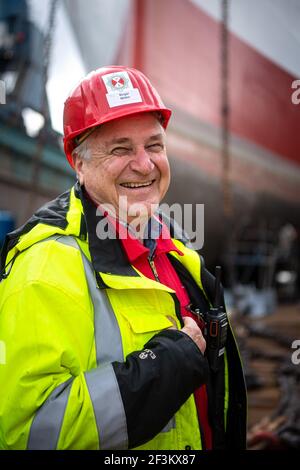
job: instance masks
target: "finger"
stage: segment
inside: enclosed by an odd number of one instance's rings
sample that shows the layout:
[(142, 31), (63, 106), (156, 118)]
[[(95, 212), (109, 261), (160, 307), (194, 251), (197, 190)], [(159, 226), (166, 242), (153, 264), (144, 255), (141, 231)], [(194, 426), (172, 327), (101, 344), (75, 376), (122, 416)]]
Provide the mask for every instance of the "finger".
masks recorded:
[(196, 337), (195, 342), (201, 351), (203, 355), (206, 349), (206, 342), (202, 334)]
[(171, 316), (168, 315), (166, 316), (169, 321), (173, 324), (173, 327), (169, 327), (172, 329), (178, 329), (177, 326), (175, 318)]
[(190, 317), (186, 316), (183, 317), (184, 325), (184, 326), (189, 327), (195, 327), (199, 328), (195, 320)]
[(201, 330), (197, 324), (192, 318), (188, 317), (183, 318), (184, 322), (184, 326), (182, 329), (182, 331), (189, 335), (193, 340), (201, 351), (204, 354), (206, 347), (206, 342), (201, 331)]

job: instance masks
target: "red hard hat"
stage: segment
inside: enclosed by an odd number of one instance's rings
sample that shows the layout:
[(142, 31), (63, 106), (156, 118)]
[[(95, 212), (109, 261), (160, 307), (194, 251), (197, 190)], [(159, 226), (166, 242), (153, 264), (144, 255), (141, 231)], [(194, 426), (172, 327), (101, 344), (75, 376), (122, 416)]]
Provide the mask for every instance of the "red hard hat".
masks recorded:
[(73, 168), (72, 152), (76, 145), (75, 138), (89, 129), (104, 123), (129, 115), (144, 112), (159, 111), (162, 116), (162, 126), (166, 128), (171, 115), (171, 110), (165, 107), (159, 95), (145, 75), (141, 72), (135, 69), (122, 66), (108, 66), (96, 70), (88, 74), (75, 88), (65, 102), (64, 111), (64, 147), (67, 158)]

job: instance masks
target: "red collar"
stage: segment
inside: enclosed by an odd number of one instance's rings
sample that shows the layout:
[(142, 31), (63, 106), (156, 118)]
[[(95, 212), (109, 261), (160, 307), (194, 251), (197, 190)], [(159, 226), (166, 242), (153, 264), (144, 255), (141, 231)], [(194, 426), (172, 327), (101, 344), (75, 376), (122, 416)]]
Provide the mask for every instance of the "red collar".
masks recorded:
[[(150, 250), (138, 239), (134, 235), (129, 232), (127, 227), (118, 220), (108, 214), (105, 210), (104, 215), (114, 227), (117, 235), (121, 242), (130, 264), (134, 264), (137, 259), (142, 256), (148, 256)], [(153, 216), (160, 225), (161, 223), (161, 229), (160, 234), (156, 241), (155, 255), (158, 256), (172, 251), (178, 253), (181, 257), (184, 253), (177, 248), (171, 238), (170, 232), (165, 224), (159, 220), (157, 216)], [(93, 203), (96, 207), (100, 207), (95, 203), (85, 189), (86, 195)]]
[[(137, 259), (141, 256), (149, 256), (149, 248), (145, 247), (140, 240), (137, 239), (130, 236), (121, 240), (124, 249), (129, 260), (130, 264), (134, 264)], [(162, 223), (162, 230), (160, 236), (156, 240), (155, 256), (158, 256), (162, 254), (168, 253), (172, 251), (178, 253), (181, 257), (183, 254), (175, 245), (170, 236), (168, 228)]]
[[(149, 252), (149, 248), (143, 245), (143, 243), (132, 234), (128, 230), (128, 228), (118, 221), (108, 215), (106, 215), (115, 228), (117, 235), (121, 235), (120, 240), (125, 251), (130, 264), (134, 264), (137, 259), (142, 256), (148, 256)], [(155, 256), (158, 256), (162, 254), (168, 253), (172, 251), (178, 253), (181, 257), (183, 254), (175, 245), (171, 238), (170, 233), (166, 225), (159, 220), (156, 216), (154, 216), (159, 224), (161, 224), (161, 231), (159, 236), (156, 240)]]

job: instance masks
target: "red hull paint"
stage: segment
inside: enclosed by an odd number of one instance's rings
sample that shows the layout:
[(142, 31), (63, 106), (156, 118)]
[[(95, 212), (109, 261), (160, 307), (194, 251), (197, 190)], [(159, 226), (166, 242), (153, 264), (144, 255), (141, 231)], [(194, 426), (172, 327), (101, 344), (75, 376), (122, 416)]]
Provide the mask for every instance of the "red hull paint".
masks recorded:
[[(244, 193), (259, 194), (271, 194), (272, 196), (290, 203), (296, 203), (300, 204), (300, 195), (299, 186), (300, 178), (296, 176), (285, 162), (278, 159), (273, 163), (269, 161), (267, 166), (265, 160), (260, 162), (259, 159), (252, 161), (238, 154), (231, 157), (232, 163), (229, 174), (230, 181)], [(216, 149), (176, 134), (169, 130), (168, 141), (168, 153), (170, 157), (183, 162), (188, 166), (195, 169), (195, 173), (207, 179), (221, 183), (222, 179), (222, 164), (220, 156), (220, 152)], [(191, 189), (188, 185), (187, 192)]]
[[(153, 81), (169, 106), (184, 110), (188, 114), (200, 120), (220, 127), (220, 27), (218, 23), (187, 0), (134, 0), (133, 5), (133, 17), (126, 30), (118, 56), (119, 63), (123, 63), (141, 68)], [(293, 77), (234, 35), (230, 33), (230, 129), (232, 133), (269, 150), (287, 160), (300, 165), (300, 105), (294, 105), (291, 100)]]

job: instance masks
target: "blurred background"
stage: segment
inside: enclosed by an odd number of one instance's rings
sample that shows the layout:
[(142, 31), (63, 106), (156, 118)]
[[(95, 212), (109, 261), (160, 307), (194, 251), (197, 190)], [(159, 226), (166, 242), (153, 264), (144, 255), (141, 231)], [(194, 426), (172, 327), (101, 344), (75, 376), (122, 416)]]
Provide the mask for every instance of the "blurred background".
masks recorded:
[(173, 180), (165, 202), (205, 204), (204, 258), (212, 273), (216, 264), (221, 265), (228, 309), (243, 356), (249, 395), (249, 448), (300, 448), (300, 151), (300, 0), (0, 0), (0, 246), (6, 233), (25, 222), (36, 208), (70, 187), (76, 181), (62, 151), (62, 125), (63, 103), (70, 91), (86, 73), (103, 65), (118, 64), (136, 67), (149, 77), (173, 113), (168, 133), (168, 150)]

